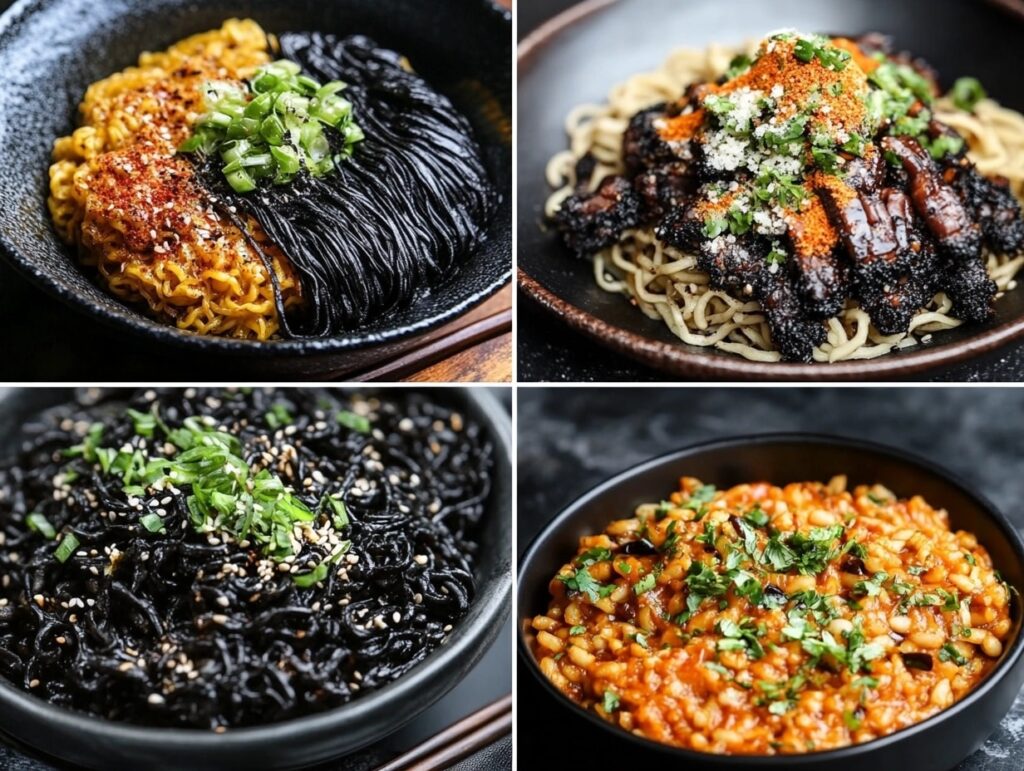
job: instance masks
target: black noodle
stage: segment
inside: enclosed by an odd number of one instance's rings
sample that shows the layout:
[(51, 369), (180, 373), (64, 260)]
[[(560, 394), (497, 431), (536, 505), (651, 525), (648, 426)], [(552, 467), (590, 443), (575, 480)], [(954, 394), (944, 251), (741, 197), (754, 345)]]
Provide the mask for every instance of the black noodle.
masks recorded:
[[(341, 532), (352, 548), (321, 582), (307, 588), (297, 585), (284, 562), (269, 568), (257, 549), (200, 533), (189, 524), (189, 484), (128, 496), (119, 479), (80, 456), (69, 461), (62, 451), (81, 443), (90, 423), (104, 423), (103, 446), (126, 451), (172, 452), (159, 429), (147, 443), (115, 394), (92, 406), (72, 405), (49, 412), (30, 427), (23, 451), (0, 467), (0, 673), (13, 684), (51, 702), (118, 721), (220, 730), (293, 718), (344, 703), (401, 677), (442, 643), (473, 600), (477, 528), (490, 490), (491, 447), (481, 427), (415, 393), (363, 397), (325, 390), (227, 392), (220, 389), (136, 393), (126, 405), (150, 415), (154, 409), (171, 430), (190, 416), (207, 416), (241, 441), (245, 462), (279, 475), (304, 505), (316, 511), (327, 495), (341, 495), (350, 522)], [(27, 527), (26, 516), (41, 513), (57, 533), (56, 541)], [(162, 512), (165, 532), (151, 532), (139, 523), (143, 512)], [(54, 552), (69, 532), (81, 543), (63, 564)], [(371, 427), (341, 420), (365, 413)]]
[[(236, 211), (249, 213), (283, 251), (299, 275), (304, 301), (302, 310), (286, 316), (277, 290), (278, 313), (287, 336), (324, 336), (353, 328), (425, 293), (430, 284), (454, 270), (459, 259), (469, 256), (481, 242), (496, 201), (469, 124), (447, 98), (432, 89), (421, 77), (405, 68), (402, 56), (358, 35), (341, 39), (317, 33), (285, 33), (280, 36), (281, 56), (299, 63), (304, 71), (320, 81), (341, 80), (350, 85), (344, 92), (366, 137), (337, 171), (316, 179), (305, 173), (287, 186), (264, 186), (250, 194), (236, 194), (225, 184), (219, 161), (207, 163), (200, 171), (205, 185), (214, 191), (228, 217), (240, 225)], [(257, 242), (249, 242), (275, 276)], [(340, 150), (340, 134), (330, 132), (335, 151)]]

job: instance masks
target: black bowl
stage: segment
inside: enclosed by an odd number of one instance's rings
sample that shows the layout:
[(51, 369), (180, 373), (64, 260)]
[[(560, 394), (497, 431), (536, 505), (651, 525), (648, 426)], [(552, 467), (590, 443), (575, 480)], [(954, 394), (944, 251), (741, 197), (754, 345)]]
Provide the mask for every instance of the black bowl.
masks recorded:
[[(511, 15), (488, 0), (347, 0), (327, 3), (316, 0), (206, 0), (200, 3), (179, 0), (20, 0), (0, 19), (0, 68), (6, 80), (0, 91), (0, 139), (4, 161), (0, 168), (0, 249), (20, 273), (51, 294), (95, 318), (158, 344), (236, 360), (240, 366), (297, 375), (353, 371), (430, 341), (432, 330), (462, 314), (506, 284), (511, 276)], [(78, 103), (90, 83), (136, 63), (141, 51), (161, 49), (193, 33), (214, 29), (233, 16), (255, 18), (267, 31), (310, 30), (340, 34), (363, 33), (406, 55), (431, 85), (448, 95), (474, 126), (490, 178), (502, 198), (482, 247), (440, 283), (419, 295), (413, 303), (348, 333), (328, 338), (258, 342), (194, 335), (151, 319), (125, 305), (98, 286), (55, 235), (47, 210), (48, 167), (53, 140), (74, 128)]]
[(549, 193), (543, 170), (551, 156), (567, 147), (563, 118), (578, 103), (604, 101), (610, 88), (632, 75), (656, 68), (675, 47), (707, 47), (711, 42), (740, 43), (784, 27), (848, 34), (877, 30), (894, 36), (897, 45), (925, 58), (936, 67), (946, 88), (961, 75), (980, 77), (991, 95), (1007, 106), (1024, 112), (1024, 90), (1012, 41), (1024, 34), (1024, 11), (1008, 14), (981, 0), (847, 0), (838, 3), (813, 0), (688, 0), (588, 0), (561, 14), (531, 34), (519, 47), (517, 174), (517, 260), (520, 288), (567, 324), (609, 348), (680, 377), (786, 380), (863, 379), (912, 375), (958, 362), (1024, 337), (1024, 289), (1011, 291), (997, 301), (994, 320), (934, 334), (932, 342), (870, 360), (815, 364), (753, 362), (717, 349), (689, 346), (674, 336), (661, 321), (647, 318), (623, 296), (606, 292), (595, 285), (591, 262), (572, 258), (555, 233), (543, 227), (543, 204)]
[[(256, 769), (298, 768), (332, 759), (365, 746), (399, 729), (443, 696), (471, 670), (500, 632), (511, 602), (511, 422), (507, 412), (492, 394), (483, 389), (434, 389), (430, 394), (439, 402), (456, 408), (486, 428), (495, 448), (494, 484), (481, 530), (480, 560), (476, 570), (477, 594), (466, 617), (456, 625), (446, 643), (400, 679), (346, 705), (311, 716), (263, 726), (237, 729), (221, 734), (199, 730), (150, 728), (109, 721), (61, 708), (20, 690), (0, 678), (0, 733), (49, 756), (90, 768), (218, 769), (250, 767)], [(26, 418), (46, 408), (69, 400), (67, 389), (26, 389), (0, 394), (0, 457), (8, 454)]]
[(952, 526), (974, 532), (1010, 585), (1024, 592), (1024, 542), (1011, 524), (986, 498), (943, 469), (902, 451), (855, 440), (808, 434), (771, 434), (718, 440), (697, 445), (650, 460), (617, 475), (573, 502), (550, 522), (532, 543), (519, 564), (517, 598), (520, 627), (517, 646), (523, 663), (538, 679), (546, 691), (566, 707), (566, 714), (600, 727), (635, 759), (653, 757), (673, 759), (689, 769), (799, 769), (803, 771), (861, 771), (866, 768), (948, 771), (982, 743), (1008, 711), (1024, 680), (1021, 601), (1014, 601), (1012, 634), (994, 670), (964, 699), (925, 721), (870, 742), (840, 749), (796, 755), (764, 756), (715, 755), (666, 746), (628, 733), (584, 710), (563, 695), (540, 672), (525, 639), (524, 624), (547, 607), (549, 581), (568, 556), (575, 553), (580, 536), (603, 531), (608, 522), (677, 487), (679, 477), (685, 474), (722, 488), (756, 480), (779, 484), (811, 480), (827, 481), (832, 475), (847, 474), (850, 485), (880, 482), (901, 496), (922, 495), (931, 505), (949, 510)]

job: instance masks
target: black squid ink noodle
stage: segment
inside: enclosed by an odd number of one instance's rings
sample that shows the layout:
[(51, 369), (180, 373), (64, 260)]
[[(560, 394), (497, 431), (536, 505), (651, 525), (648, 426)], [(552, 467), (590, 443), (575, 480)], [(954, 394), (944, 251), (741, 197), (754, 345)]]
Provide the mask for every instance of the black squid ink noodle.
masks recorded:
[[(445, 97), (431, 88), (399, 55), (360, 35), (341, 38), (317, 33), (291, 32), (280, 35), (280, 56), (301, 65), (303, 72), (321, 82), (341, 81), (365, 136), (350, 155), (326, 176), (302, 174), (286, 185), (262, 185), (252, 192), (238, 193), (225, 183), (218, 159), (198, 160), (201, 180), (213, 195), (219, 210), (245, 233), (239, 213), (250, 214), (286, 255), (298, 274), (304, 298), (302, 306), (286, 313), (269, 257), (257, 241), (249, 237), (249, 245), (260, 256), (275, 284), (275, 298), (283, 331), (292, 338), (333, 335), (373, 319), (426, 293), (431, 285), (457, 269), (459, 261), (470, 256), (481, 243), (497, 201), (468, 122)], [(334, 152), (344, 150), (344, 137), (336, 132), (327, 133)]]
[(15, 686), (58, 705), (120, 722), (221, 730), (294, 718), (346, 703), (399, 678), (442, 644), (473, 601), (478, 528), (491, 487), (491, 444), (478, 424), (418, 393), (364, 395), (319, 389), (259, 390), (190, 389), (138, 392), (125, 402), (119, 394), (50, 410), (27, 426), (24, 447), (0, 468), (0, 674)]

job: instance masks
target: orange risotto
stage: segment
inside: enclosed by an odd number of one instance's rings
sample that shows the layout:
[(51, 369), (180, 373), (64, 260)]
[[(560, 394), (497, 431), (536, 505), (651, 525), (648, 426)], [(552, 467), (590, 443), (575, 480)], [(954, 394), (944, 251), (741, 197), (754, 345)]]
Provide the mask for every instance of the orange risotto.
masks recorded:
[[(279, 322), (270, 275), (239, 228), (216, 213), (201, 191), (188, 161), (175, 153), (175, 147), (191, 135), (191, 128), (202, 109), (202, 85), (209, 80), (240, 81), (269, 61), (270, 42), (261, 28), (251, 20), (228, 20), (221, 29), (190, 37), (161, 53), (143, 54), (138, 65), (91, 85), (80, 107), (81, 127), (56, 141), (50, 175), (49, 209), (58, 232), (66, 242), (78, 247), (82, 263), (96, 268), (109, 290), (125, 301), (143, 303), (155, 317), (192, 332), (265, 340), (277, 333)], [(300, 302), (299, 283), (280, 249), (270, 244), (254, 219), (246, 220), (245, 227), (271, 258), (286, 308)]]
[(640, 506), (633, 517), (612, 522), (602, 534), (582, 537), (578, 554), (551, 579), (549, 611), (527, 622), (532, 648), (543, 674), (565, 695), (623, 729), (658, 742), (701, 751), (730, 754), (800, 753), (866, 742), (921, 721), (961, 699), (994, 667), (1011, 630), (1009, 589), (994, 569), (989, 555), (970, 532), (950, 530), (948, 515), (917, 496), (902, 501), (882, 486), (847, 488), (845, 476), (827, 483), (744, 484), (722, 492), (686, 476), (668, 501)]

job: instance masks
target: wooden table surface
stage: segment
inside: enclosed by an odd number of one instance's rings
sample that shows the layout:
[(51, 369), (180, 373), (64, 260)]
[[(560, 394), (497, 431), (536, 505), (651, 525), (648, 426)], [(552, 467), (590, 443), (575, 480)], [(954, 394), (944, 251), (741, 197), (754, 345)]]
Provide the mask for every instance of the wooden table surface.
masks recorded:
[[(414, 373), (402, 376), (401, 380), (411, 382), (511, 382), (513, 369), (513, 348), (511, 330), (481, 340)], [(511, 284), (504, 287), (499, 293), (455, 321), (450, 326), (453, 331), (461, 330), (472, 324), (512, 309), (512, 289)], [(511, 0), (495, 0), (499, 4), (509, 9), (512, 5)]]

